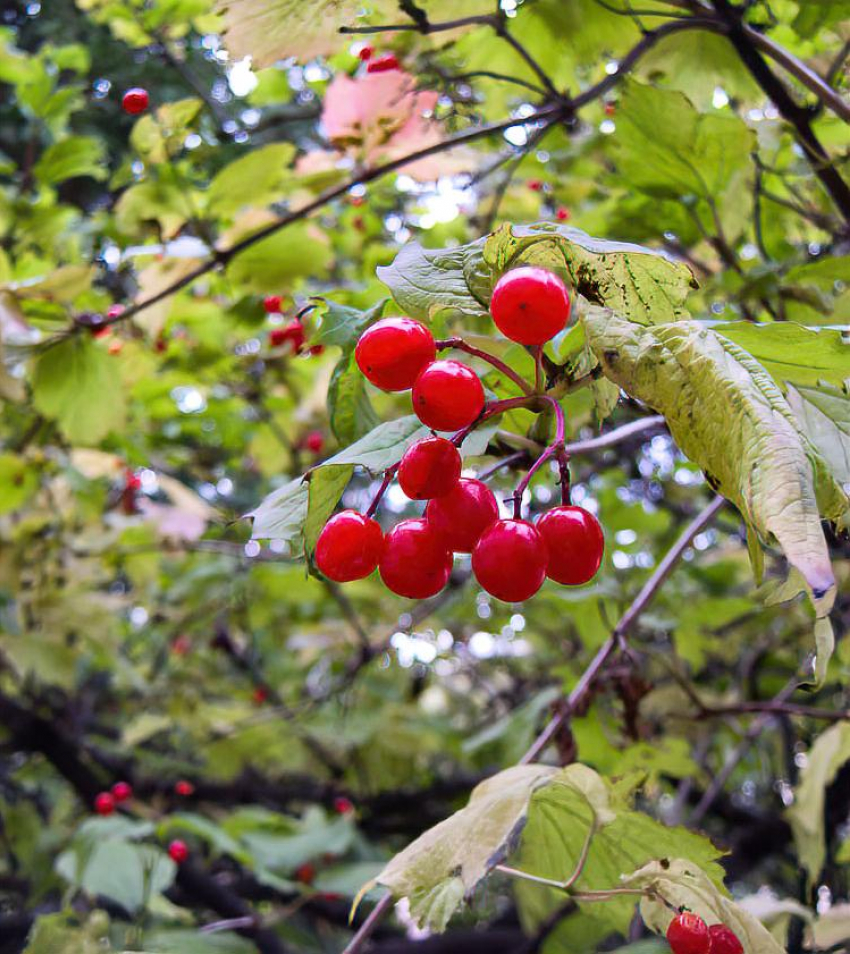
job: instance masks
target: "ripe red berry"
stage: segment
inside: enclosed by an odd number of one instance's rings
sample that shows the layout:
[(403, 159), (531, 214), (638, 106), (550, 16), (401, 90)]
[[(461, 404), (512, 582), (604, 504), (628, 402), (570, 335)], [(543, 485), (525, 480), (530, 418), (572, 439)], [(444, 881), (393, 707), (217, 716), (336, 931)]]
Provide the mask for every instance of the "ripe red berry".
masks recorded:
[(548, 511), (539, 518), (536, 524), (537, 529), (547, 544), (549, 555), (547, 575), (556, 582), (566, 585), (583, 585), (593, 578), (601, 565), (604, 548), (604, 538), (602, 528), (594, 515), (577, 506), (559, 506)]
[(435, 430), (453, 430), (465, 427), (473, 422), (483, 410), (485, 397), (482, 384), (475, 372), (467, 366), (452, 360), (439, 360), (431, 363), (420, 373), (413, 386), (412, 398), (414, 411), (422, 423)]
[(127, 801), (132, 797), (133, 793), (132, 786), (125, 781), (119, 781), (114, 784), (111, 789), (111, 793), (115, 802), (120, 803)]
[(710, 941), (709, 954), (744, 954), (744, 949), (738, 937), (731, 929), (724, 925), (720, 924), (716, 924), (709, 927), (709, 933)]
[(115, 797), (109, 792), (100, 792), (96, 797), (94, 803), (95, 812), (102, 816), (110, 816), (115, 810)]
[(273, 314), (281, 312), (282, 296), (278, 295), (269, 295), (264, 298), (263, 305), (264, 309), (267, 314)]
[(545, 269), (532, 266), (524, 266), (506, 272), (495, 285), (490, 305), (490, 309), (494, 322), (502, 333), (510, 339), (525, 345), (543, 344), (564, 329), (570, 317), (571, 303), (567, 289), (559, 277)]
[(258, 686), (253, 690), (252, 699), (255, 705), (262, 705), (268, 700), (268, 690), (261, 686)]
[(192, 645), (191, 638), (186, 634), (180, 634), (171, 642), (171, 652), (177, 656), (186, 656), (191, 649)]
[(385, 54), (370, 60), (367, 65), (367, 73), (380, 73), (400, 69), (400, 65), (398, 60), (394, 54)]
[(314, 866), (308, 862), (300, 865), (296, 870), (294, 876), (296, 881), (306, 884), (310, 884), (314, 881), (316, 873)]
[(370, 327), (361, 335), (355, 350), (356, 363), (363, 374), (375, 386), (388, 391), (401, 391), (411, 388), (419, 374), (436, 357), (436, 348), (432, 334), (424, 325), (406, 317), (391, 317), (379, 321)]
[(689, 912), (683, 912), (673, 918), (667, 930), (666, 935), (673, 954), (708, 954), (710, 947), (710, 937), (708, 929), (701, 917)]
[(613, 102), (605, 102), (604, 109), (605, 115), (610, 117), (616, 115), (616, 104)]
[(462, 467), (462, 459), (455, 445), (444, 438), (434, 436), (419, 440), (409, 447), (401, 459), (397, 475), (400, 487), (409, 498), (416, 500), (438, 498), (450, 492), (456, 485), (459, 479)]
[(452, 557), (442, 539), (424, 519), (408, 519), (400, 522), (387, 534), (384, 551), (379, 564), (381, 578), (388, 589), (398, 595), (414, 599), (423, 599), (434, 595), (442, 589), (448, 581), (452, 566)]
[(334, 810), (339, 814), (345, 815), (354, 812), (355, 807), (352, 801), (348, 797), (340, 796), (334, 799), (333, 806)]
[(175, 783), (174, 790), (176, 795), (183, 797), (188, 797), (194, 794), (195, 790), (194, 784), (186, 780), (180, 780)]
[(374, 51), (373, 47), (369, 45), (363, 45), (360, 49), (357, 55), (361, 61), (368, 62), (372, 58)]
[(136, 115), (142, 113), (148, 108), (149, 102), (149, 94), (144, 88), (131, 88), (124, 93), (122, 100), (122, 107), (127, 114)]
[(178, 865), (186, 861), (189, 855), (189, 850), (185, 842), (175, 838), (168, 846), (168, 853), (171, 859)]
[(570, 210), (565, 207), (559, 207), (556, 211), (556, 219), (559, 221), (568, 221), (571, 216)]
[(308, 433), (304, 440), (304, 446), (311, 452), (315, 454), (320, 454), (324, 447), (324, 434), (320, 431), (316, 430)]
[(472, 568), (477, 581), (488, 593), (506, 602), (521, 602), (533, 596), (540, 588), (545, 580), (548, 557), (546, 543), (532, 524), (518, 519), (503, 519), (494, 523), (483, 532), (472, 553)]
[(300, 354), (304, 345), (306, 335), (304, 327), (300, 321), (296, 319), (282, 327), (272, 329), (269, 334), (269, 342), (272, 347), (280, 347), (288, 343), (292, 352), (296, 354)]
[(532, 179), (527, 182), (528, 187), (531, 191), (538, 192), (542, 191), (543, 187), (543, 182), (538, 179)]
[(320, 534), (316, 545), (315, 558), (318, 569), (332, 581), (343, 583), (364, 578), (374, 571), (377, 566), (384, 547), (384, 537), (380, 525), (375, 521), (353, 510), (347, 510), (334, 515), (325, 525)]
[(462, 477), (448, 494), (430, 501), (425, 510), (425, 516), (430, 525), (440, 534), (449, 549), (455, 552), (471, 553), (483, 532), (499, 518), (498, 505), (492, 491), (481, 481)]
[(284, 328), (280, 327), (281, 328), (274, 328), (269, 332), (268, 339), (271, 347), (281, 347), (288, 339), (288, 334)]

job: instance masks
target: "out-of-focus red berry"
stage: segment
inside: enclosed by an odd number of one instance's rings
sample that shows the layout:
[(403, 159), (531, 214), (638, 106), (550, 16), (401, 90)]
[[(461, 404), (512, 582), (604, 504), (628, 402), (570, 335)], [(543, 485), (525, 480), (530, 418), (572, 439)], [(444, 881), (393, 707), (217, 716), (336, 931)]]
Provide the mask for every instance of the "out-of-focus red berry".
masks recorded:
[(193, 783), (187, 780), (180, 780), (175, 783), (174, 790), (176, 795), (183, 797), (188, 797), (194, 794), (195, 790), (195, 787)]
[(112, 792), (99, 792), (94, 801), (94, 808), (97, 814), (104, 816), (108, 816), (114, 813), (115, 809), (115, 799)]
[(119, 781), (114, 784), (111, 789), (111, 792), (115, 802), (120, 803), (127, 801), (132, 797), (133, 791), (132, 787), (127, 781)]

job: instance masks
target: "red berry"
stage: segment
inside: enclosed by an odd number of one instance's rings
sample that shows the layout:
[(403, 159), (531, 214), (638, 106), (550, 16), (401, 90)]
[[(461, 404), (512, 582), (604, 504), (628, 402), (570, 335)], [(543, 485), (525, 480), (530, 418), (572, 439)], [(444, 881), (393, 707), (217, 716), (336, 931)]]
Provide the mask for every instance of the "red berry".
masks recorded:
[(96, 797), (94, 803), (95, 812), (102, 816), (110, 816), (115, 810), (115, 797), (109, 792), (101, 792)]
[(281, 312), (282, 296), (278, 295), (269, 295), (264, 298), (263, 305), (264, 309), (267, 314), (275, 314)]
[(323, 450), (324, 444), (324, 434), (320, 431), (316, 430), (308, 433), (304, 440), (304, 446), (311, 452), (318, 455)]
[(610, 117), (615, 115), (616, 111), (616, 104), (612, 102), (607, 102), (604, 106), (605, 115)]
[(377, 73), (390, 71), (400, 69), (399, 61), (394, 54), (389, 53), (370, 60), (367, 65), (367, 73)]
[(110, 355), (117, 355), (122, 351), (123, 347), (123, 342), (119, 340), (114, 340), (109, 343), (107, 350)]
[(496, 284), (490, 304), (490, 309), (494, 322), (502, 333), (510, 339), (525, 345), (535, 345), (545, 343), (565, 328), (570, 317), (571, 305), (568, 291), (559, 277), (543, 268), (526, 266), (507, 271)]
[(320, 534), (316, 545), (315, 558), (318, 569), (331, 580), (342, 583), (364, 578), (374, 571), (377, 566), (384, 547), (384, 538), (380, 525), (374, 520), (352, 510), (347, 510), (334, 515), (326, 524)]
[(682, 912), (672, 920), (665, 934), (674, 954), (708, 954), (710, 947), (710, 937), (708, 929), (704, 921), (698, 916), (689, 912)]
[(293, 353), (300, 354), (305, 342), (305, 328), (299, 320), (296, 319), (282, 327), (272, 329), (269, 334), (269, 342), (272, 347), (278, 347), (289, 344)]
[(111, 793), (115, 802), (120, 803), (127, 801), (132, 797), (133, 793), (131, 785), (125, 781), (119, 781), (112, 786)]
[(107, 319), (115, 319), (122, 315), (125, 310), (125, 306), (121, 304), (116, 303), (111, 305), (107, 311)]
[(357, 55), (361, 61), (368, 62), (372, 58), (374, 51), (372, 46), (368, 45), (364, 45), (359, 51)]
[(388, 391), (402, 391), (411, 388), (419, 374), (436, 357), (436, 348), (432, 334), (424, 325), (406, 317), (391, 317), (379, 321), (370, 327), (361, 335), (355, 350), (355, 359), (362, 373), (375, 386)]
[(178, 656), (184, 656), (191, 650), (191, 638), (186, 634), (180, 634), (171, 642), (171, 652)]
[(339, 814), (344, 814), (342, 815), (353, 813), (355, 809), (353, 802), (348, 797), (340, 796), (334, 799), (333, 806), (334, 810)]
[(543, 187), (543, 182), (538, 179), (532, 179), (527, 182), (528, 187), (531, 191), (538, 192), (542, 191)]
[(182, 797), (188, 797), (194, 794), (195, 790), (195, 786), (190, 781), (184, 780), (178, 780), (174, 787), (175, 794)]
[(451, 551), (471, 553), (483, 532), (499, 518), (498, 505), (492, 491), (480, 480), (461, 478), (455, 487), (447, 494), (429, 502), (425, 511), (425, 516), (429, 523), (441, 536)]
[(148, 108), (149, 102), (149, 94), (144, 88), (131, 88), (124, 93), (122, 100), (122, 107), (127, 114), (136, 115), (142, 113)]
[(731, 929), (724, 925), (720, 924), (716, 924), (709, 927), (709, 933), (710, 941), (709, 954), (744, 954), (744, 949), (738, 937)]
[(385, 585), (395, 594), (413, 599), (423, 599), (434, 595), (442, 589), (448, 581), (452, 566), (452, 557), (441, 538), (424, 519), (408, 519), (400, 522), (387, 534), (384, 551), (380, 561), (380, 575)]
[(189, 853), (189, 849), (184, 841), (177, 839), (170, 842), (168, 849), (168, 853), (171, 859), (177, 864), (181, 864), (187, 860)]
[(566, 585), (583, 585), (593, 578), (601, 565), (604, 547), (603, 531), (597, 519), (591, 513), (577, 506), (559, 506), (543, 514), (535, 525), (547, 544), (549, 555), (547, 575), (556, 582)]
[(284, 328), (280, 327), (281, 328), (275, 328), (270, 331), (268, 337), (269, 343), (271, 347), (281, 347), (288, 339), (288, 334)]
[(257, 686), (252, 693), (252, 699), (255, 705), (262, 705), (268, 700), (268, 692), (263, 686)]
[(295, 872), (295, 880), (305, 884), (310, 884), (314, 881), (316, 873), (314, 866), (308, 862), (298, 866)]
[(410, 446), (402, 457), (397, 474), (400, 487), (409, 498), (416, 500), (437, 498), (449, 493), (456, 485), (459, 479), (462, 467), (461, 456), (454, 444), (444, 438), (434, 436), (422, 439)]
[(556, 211), (556, 219), (559, 221), (568, 221), (571, 216), (570, 210), (565, 207), (559, 207)]
[(453, 430), (465, 427), (473, 422), (482, 412), (485, 400), (483, 387), (477, 375), (468, 366), (452, 360), (439, 360), (431, 363), (420, 373), (413, 386), (412, 398), (414, 411), (424, 425), (436, 430)]
[(314, 345), (309, 348), (309, 352), (311, 356), (319, 356), (324, 353), (325, 349), (323, 345)]
[(521, 602), (533, 596), (540, 588), (545, 580), (548, 557), (546, 543), (531, 523), (517, 519), (503, 519), (494, 523), (483, 532), (472, 553), (472, 568), (478, 582), (488, 593), (506, 602)]

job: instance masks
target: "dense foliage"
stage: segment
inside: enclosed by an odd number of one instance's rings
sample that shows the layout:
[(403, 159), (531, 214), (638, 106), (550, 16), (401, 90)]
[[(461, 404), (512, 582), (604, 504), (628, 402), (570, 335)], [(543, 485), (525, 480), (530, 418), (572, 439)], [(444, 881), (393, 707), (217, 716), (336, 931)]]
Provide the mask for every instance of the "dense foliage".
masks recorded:
[[(850, 99), (846, 91), (850, 7), (844, 0), (316, 0), (2, 0), (0, 41), (0, 953), (294, 954), (298, 952), (653, 952), (709, 943), (679, 910), (732, 930), (747, 954), (847, 950), (850, 943), (850, 499)], [(490, 409), (462, 441), (464, 475), (485, 479), (504, 508), (534, 519), (560, 500), (561, 484), (605, 529), (603, 568), (588, 586), (545, 585), (523, 605), (494, 600), (475, 582), (469, 556), (456, 556), (447, 586), (430, 600), (403, 600), (372, 576), (340, 586), (320, 574), (313, 555), (322, 526), (341, 507), (365, 511), (378, 493), (383, 528), (423, 510), (384, 475), (428, 429), (412, 413), (409, 393), (377, 390), (359, 371), (354, 348), (365, 329), (393, 314), (427, 323), (442, 350), (477, 371)], [(573, 320), (537, 353), (499, 334), (488, 311), (498, 278), (520, 264), (547, 268), (570, 288)], [(522, 481), (547, 444), (553, 457)], [(727, 932), (714, 954), (736, 950)]]

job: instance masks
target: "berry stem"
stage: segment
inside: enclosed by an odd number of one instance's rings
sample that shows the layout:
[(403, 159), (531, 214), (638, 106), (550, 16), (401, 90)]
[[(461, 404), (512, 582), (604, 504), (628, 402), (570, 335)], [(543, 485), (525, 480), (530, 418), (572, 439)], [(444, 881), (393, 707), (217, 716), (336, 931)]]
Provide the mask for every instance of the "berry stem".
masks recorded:
[(514, 508), (514, 519), (520, 519), (522, 497), (534, 474), (547, 462), (554, 457), (558, 458), (561, 471), (562, 497), (566, 491), (567, 499), (569, 495), (568, 470), (566, 489), (564, 483), (564, 469), (568, 459), (564, 450), (566, 429), (563, 410), (557, 400), (545, 394), (538, 396), (539, 400), (549, 403), (552, 407), (556, 417), (556, 434), (554, 440), (543, 452), (529, 469), (525, 476), (518, 485), (513, 496)]
[(532, 348), (535, 361), (535, 391), (539, 393), (543, 392), (543, 369), (542, 365), (543, 351), (543, 345), (539, 345)]
[(382, 482), (372, 500), (365, 514), (366, 518), (371, 518), (375, 513), (385, 493), (392, 481), (398, 469), (398, 464), (386, 469)]
[(527, 395), (532, 396), (535, 390), (525, 379), (497, 357), (473, 346), (460, 337), (455, 336), (445, 339), (436, 340), (435, 344), (438, 350), (455, 349), (476, 357), (490, 364), (509, 378)]

